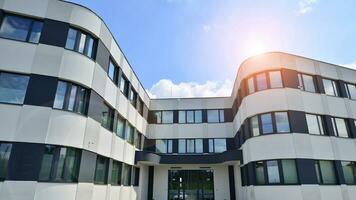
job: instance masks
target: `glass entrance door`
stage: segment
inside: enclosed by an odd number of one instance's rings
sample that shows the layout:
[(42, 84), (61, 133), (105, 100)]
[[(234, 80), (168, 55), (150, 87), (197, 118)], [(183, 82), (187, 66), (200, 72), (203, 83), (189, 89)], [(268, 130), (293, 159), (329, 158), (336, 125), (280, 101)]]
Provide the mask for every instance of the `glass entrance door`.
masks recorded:
[(214, 189), (213, 170), (169, 170), (169, 177), (168, 184), (169, 188), (168, 193), (168, 199), (171, 200), (214, 200)]

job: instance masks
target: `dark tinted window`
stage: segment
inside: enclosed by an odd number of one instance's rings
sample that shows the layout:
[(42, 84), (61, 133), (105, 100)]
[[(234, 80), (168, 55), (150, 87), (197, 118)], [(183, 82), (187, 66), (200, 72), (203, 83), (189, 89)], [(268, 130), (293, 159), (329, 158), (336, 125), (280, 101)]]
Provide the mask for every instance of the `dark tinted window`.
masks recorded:
[(108, 172), (109, 163), (109, 159), (105, 157), (101, 156), (98, 155), (97, 158), (96, 163), (95, 174), (94, 183), (97, 184), (107, 184)]
[(78, 179), (79, 168), (81, 155), (81, 151), (73, 148), (60, 147), (51, 145), (47, 145), (43, 156), (40, 173), (39, 180), (48, 181), (72, 182), (76, 182)]
[(8, 162), (10, 157), (12, 146), (12, 144), (6, 143), (0, 143), (0, 180), (4, 180), (6, 178), (8, 166)]

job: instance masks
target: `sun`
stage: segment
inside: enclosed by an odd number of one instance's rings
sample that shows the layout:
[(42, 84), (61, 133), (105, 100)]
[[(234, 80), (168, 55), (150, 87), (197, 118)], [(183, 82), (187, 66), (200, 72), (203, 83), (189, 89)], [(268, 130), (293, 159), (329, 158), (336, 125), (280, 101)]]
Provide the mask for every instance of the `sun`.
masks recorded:
[(250, 38), (246, 45), (246, 52), (248, 56), (254, 56), (265, 53), (268, 49), (266, 43), (262, 40), (260, 38), (254, 37), (256, 38)]

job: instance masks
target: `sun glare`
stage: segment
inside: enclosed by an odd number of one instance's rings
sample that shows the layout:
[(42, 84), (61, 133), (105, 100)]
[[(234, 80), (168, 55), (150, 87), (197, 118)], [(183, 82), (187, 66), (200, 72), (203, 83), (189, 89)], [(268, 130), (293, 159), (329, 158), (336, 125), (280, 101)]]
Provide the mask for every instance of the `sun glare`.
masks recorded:
[(255, 56), (266, 52), (267, 51), (267, 47), (265, 43), (261, 40), (258, 38), (250, 38), (250, 39), (247, 43), (246, 50), (246, 54), (247, 52), (248, 56)]

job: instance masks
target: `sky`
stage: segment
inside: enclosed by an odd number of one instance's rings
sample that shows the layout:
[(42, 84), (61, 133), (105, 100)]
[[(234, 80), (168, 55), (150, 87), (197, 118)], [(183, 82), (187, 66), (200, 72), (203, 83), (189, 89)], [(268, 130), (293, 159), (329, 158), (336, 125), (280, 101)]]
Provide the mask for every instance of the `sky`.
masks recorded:
[(356, 1), (352, 0), (333, 1), (327, 0), (184, 0), (69, 0), (90, 8), (100, 16), (105, 21), (144, 87), (152, 97), (190, 97), (213, 96), (230, 96), (232, 87), (239, 65), (248, 57), (261, 53), (271, 51), (282, 51), (344, 66), (356, 68)]

